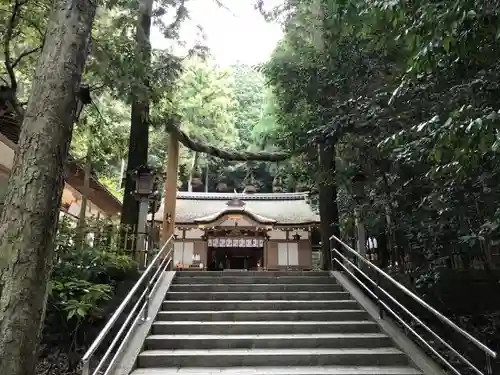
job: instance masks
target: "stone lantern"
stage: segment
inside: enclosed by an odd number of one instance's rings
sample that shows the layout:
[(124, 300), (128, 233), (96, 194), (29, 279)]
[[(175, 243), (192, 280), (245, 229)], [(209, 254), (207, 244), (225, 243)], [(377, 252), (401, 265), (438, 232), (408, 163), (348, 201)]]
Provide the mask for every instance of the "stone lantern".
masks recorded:
[(198, 171), (194, 171), (191, 180), (191, 184), (193, 191), (198, 191), (203, 190), (204, 185), (202, 179), (201, 173), (197, 170)]
[(251, 194), (256, 193), (258, 189), (257, 186), (251, 167), (251, 165), (247, 166), (249, 167), (247, 174), (243, 182), (245, 187), (244, 188), (243, 193)]
[(272, 185), (273, 191), (273, 192), (278, 193), (283, 192), (282, 181), (281, 177), (278, 175), (274, 177)]
[(226, 192), (228, 189), (227, 180), (226, 176), (227, 176), (225, 171), (222, 171), (219, 176), (219, 178), (217, 181), (216, 188), (215, 188), (217, 192)]

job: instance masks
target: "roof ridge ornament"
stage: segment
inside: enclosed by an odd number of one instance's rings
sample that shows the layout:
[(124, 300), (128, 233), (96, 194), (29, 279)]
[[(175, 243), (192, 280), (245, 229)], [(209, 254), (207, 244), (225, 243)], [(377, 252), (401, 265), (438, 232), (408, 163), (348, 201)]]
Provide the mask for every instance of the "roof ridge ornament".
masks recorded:
[(246, 205), (246, 203), (242, 200), (237, 197), (234, 197), (227, 201), (226, 204), (228, 207), (242, 207)]

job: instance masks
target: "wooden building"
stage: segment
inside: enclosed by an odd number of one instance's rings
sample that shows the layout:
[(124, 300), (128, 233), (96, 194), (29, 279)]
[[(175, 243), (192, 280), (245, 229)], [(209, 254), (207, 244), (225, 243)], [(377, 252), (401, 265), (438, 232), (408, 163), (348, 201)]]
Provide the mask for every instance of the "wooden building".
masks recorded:
[[(15, 115), (0, 99), (0, 212), (3, 207), (3, 203), (9, 177), (18, 143), (21, 127), (19, 122)], [(84, 187), (84, 167), (70, 158), (67, 163), (66, 167), (65, 183), (61, 201), (61, 213), (75, 219), (76, 220), (80, 212)], [(116, 217), (120, 214), (122, 206), (121, 202), (103, 185), (99, 181), (96, 176), (92, 174), (90, 178), (90, 188), (87, 205), (86, 216), (91, 217), (111, 218)]]
[[(310, 206), (307, 193), (207, 193), (177, 192), (175, 227), (175, 246), (174, 263), (177, 268), (198, 268), (211, 270), (230, 269), (254, 270), (259, 269), (275, 270), (280, 269), (301, 269), (308, 270), (312, 268), (312, 249), (311, 232), (319, 223), (319, 217)], [(154, 215), (154, 221), (161, 222), (163, 218), (163, 206)]]

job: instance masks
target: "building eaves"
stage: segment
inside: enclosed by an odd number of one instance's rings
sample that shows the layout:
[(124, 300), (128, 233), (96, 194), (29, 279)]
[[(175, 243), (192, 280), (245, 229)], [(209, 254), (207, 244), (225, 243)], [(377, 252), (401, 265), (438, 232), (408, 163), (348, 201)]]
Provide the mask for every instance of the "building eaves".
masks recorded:
[[(2, 103), (0, 103), (0, 132), (17, 147), (21, 129), (21, 125), (15, 113)], [(93, 170), (91, 173), (91, 182), (92, 188), (103, 193), (106, 197), (106, 199), (110, 199), (116, 207), (118, 204), (121, 210), (122, 204), (119, 199), (114, 196), (98, 179)], [(77, 175), (83, 172), (85, 168), (70, 155), (68, 157), (68, 165), (70, 169), (78, 171)], [(10, 147), (12, 145), (6, 145)]]

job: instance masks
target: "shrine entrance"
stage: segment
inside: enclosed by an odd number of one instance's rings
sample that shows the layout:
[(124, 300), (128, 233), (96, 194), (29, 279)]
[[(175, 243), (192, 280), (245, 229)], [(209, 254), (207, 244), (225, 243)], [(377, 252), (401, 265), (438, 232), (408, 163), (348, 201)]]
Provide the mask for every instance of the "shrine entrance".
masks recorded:
[(208, 239), (208, 270), (258, 270), (264, 267), (263, 261), (264, 257), (264, 238), (223, 238), (212, 238)]

